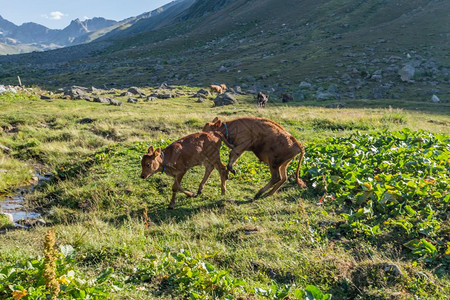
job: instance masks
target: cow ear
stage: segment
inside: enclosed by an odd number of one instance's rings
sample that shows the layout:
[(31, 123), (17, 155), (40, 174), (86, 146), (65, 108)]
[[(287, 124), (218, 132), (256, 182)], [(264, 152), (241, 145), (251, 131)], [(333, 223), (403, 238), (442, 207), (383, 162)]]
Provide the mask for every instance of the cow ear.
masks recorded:
[(148, 154), (152, 154), (154, 150), (153, 146), (150, 146), (148, 149)]
[(214, 125), (214, 126), (219, 127), (222, 125), (222, 122), (219, 120), (215, 122)]
[(157, 156), (159, 156), (161, 153), (161, 148), (158, 148), (156, 149), (154, 154)]
[(217, 123), (215, 122), (219, 121), (218, 117), (215, 117), (212, 122), (213, 123)]

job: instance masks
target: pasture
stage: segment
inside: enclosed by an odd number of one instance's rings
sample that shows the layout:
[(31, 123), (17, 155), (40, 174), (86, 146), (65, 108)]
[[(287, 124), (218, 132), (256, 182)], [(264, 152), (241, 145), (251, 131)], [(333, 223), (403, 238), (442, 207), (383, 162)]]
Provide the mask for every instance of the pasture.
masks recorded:
[[(34, 92), (0, 95), (0, 144), (8, 148), (11, 153), (0, 153), (0, 193), (6, 196), (31, 180), (34, 173), (53, 173), (53, 178), (25, 197), (27, 208), (41, 212), (48, 225), (29, 229), (15, 229), (3, 219), (0, 224), (0, 299), (42, 299), (56, 291), (45, 284), (44, 237), (47, 233), (47, 255), (53, 240), (56, 245), (54, 282), (58, 282), (60, 298), (96, 299), (265, 299), (306, 299), (351, 298), (361, 299), (394, 298), (444, 299), (450, 297), (450, 237), (449, 208), (450, 128), (449, 105), (402, 100), (344, 100), (345, 109), (324, 109), (329, 102), (293, 102), (286, 104), (270, 99), (265, 108), (256, 107), (256, 95), (240, 95), (236, 106), (212, 107), (211, 99), (201, 103), (189, 97), (199, 89), (181, 86), (173, 88), (180, 95), (174, 98), (125, 104), (119, 107), (81, 100), (51, 99), (42, 101)], [(253, 196), (271, 178), (267, 168), (250, 152), (245, 153), (235, 164), (236, 175), (230, 174), (226, 195), (221, 195), (219, 174), (215, 170), (200, 196), (192, 199), (178, 193), (175, 211), (167, 210), (173, 179), (165, 174), (157, 174), (145, 180), (140, 178), (140, 159), (150, 145), (164, 147), (183, 136), (197, 131), (217, 116), (225, 121), (245, 115), (269, 118), (279, 123), (306, 147), (306, 155), (300, 173), (309, 188), (300, 190), (295, 181), (296, 159), (289, 165), (287, 182), (276, 195), (254, 201)], [(183, 178), (183, 187), (195, 191), (203, 176), (204, 167), (195, 167)], [(221, 161), (227, 164), (229, 150), (222, 144)]]

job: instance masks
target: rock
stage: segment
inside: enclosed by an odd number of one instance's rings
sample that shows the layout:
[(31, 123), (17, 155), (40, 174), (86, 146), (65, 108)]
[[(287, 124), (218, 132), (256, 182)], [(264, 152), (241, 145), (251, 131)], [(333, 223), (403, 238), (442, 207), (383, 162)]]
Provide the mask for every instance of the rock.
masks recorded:
[(304, 100), (306, 97), (305, 93), (300, 89), (300, 90), (295, 91), (292, 96), (296, 100)]
[(225, 93), (217, 96), (214, 100), (214, 102), (215, 106), (219, 106), (230, 105), (236, 104), (238, 101), (229, 93)]
[(110, 99), (109, 104), (112, 105), (117, 106), (121, 106), (123, 103), (121, 101)]
[(370, 99), (380, 99), (387, 98), (387, 93), (389, 92), (390, 88), (389, 86), (378, 86), (374, 88), (373, 88), (369, 96)]
[(89, 124), (94, 122), (96, 120), (89, 118), (84, 118), (78, 121), (80, 124)]
[(154, 97), (148, 96), (145, 101), (153, 101), (157, 99)]
[(136, 104), (138, 103), (138, 99), (134, 98), (128, 98), (127, 102), (129, 103)]
[(5, 154), (9, 154), (11, 153), (11, 149), (6, 146), (5, 146), (1, 144), (0, 145), (0, 150)]
[(142, 97), (146, 96), (145, 95), (145, 93), (140, 89), (136, 87), (131, 87), (126, 91), (134, 95), (138, 95)]
[(194, 97), (206, 97), (204, 98), (211, 96), (211, 93), (208, 91), (204, 89), (201, 89), (192, 97), (196, 98)]
[(110, 103), (110, 100), (112, 99), (105, 97), (98, 97), (94, 98), (93, 102), (100, 103)]
[(118, 96), (123, 97), (131, 97), (135, 95), (130, 92), (127, 91), (122, 93)]
[(237, 94), (242, 94), (242, 88), (240, 86), (236, 86), (234, 89)]
[(6, 213), (1, 212), (0, 215), (1, 216), (6, 219), (7, 219), (8, 222), (12, 224), (14, 223), (14, 220), (12, 214)]
[(74, 86), (66, 90), (64, 93), (65, 96), (69, 96), (71, 100), (90, 100), (91, 98), (89, 94), (87, 93), (85, 88), (79, 87)]
[(345, 104), (339, 103), (332, 103), (327, 105), (324, 107), (329, 108), (336, 108), (338, 109), (346, 107), (343, 105)]
[(310, 83), (303, 81), (299, 84), (299, 88), (302, 89), (310, 89), (312, 86)]
[(50, 96), (46, 95), (40, 95), (40, 99), (43, 100), (49, 100), (52, 98)]
[(431, 99), (431, 102), (436, 103), (440, 103), (440, 99), (437, 97), (439, 96), (433, 95)]
[(0, 94), (1, 94), (7, 91), (5, 87), (2, 85), (0, 85)]
[(397, 277), (398, 276), (403, 276), (403, 274), (401, 270), (397, 265), (393, 264), (388, 264), (386, 263), (382, 266), (384, 266), (384, 271), (390, 275), (393, 276)]
[(409, 82), (411, 82), (413, 77), (414, 77), (415, 72), (415, 68), (411, 65), (410, 64), (406, 64), (403, 68), (399, 70), (398, 74), (400, 75), (402, 81)]
[(159, 89), (168, 89), (169, 87), (167, 83), (165, 82), (164, 82), (160, 84)]
[(152, 94), (149, 96), (157, 98), (158, 99), (168, 99), (174, 97), (170, 94), (159, 94), (153, 93), (155, 94)]
[(318, 100), (325, 100), (334, 99), (338, 99), (337, 95), (329, 92), (318, 91), (315, 95), (315, 98)]
[(33, 227), (44, 226), (47, 224), (43, 219), (39, 218), (29, 218), (27, 219), (17, 220), (16, 224), (17, 223), (23, 226), (28, 227)]
[(221, 72), (226, 72), (229, 70), (224, 66), (222, 65), (219, 69), (218, 71)]
[(199, 103), (203, 103), (207, 100), (205, 98), (201, 97), (200, 96), (196, 102)]

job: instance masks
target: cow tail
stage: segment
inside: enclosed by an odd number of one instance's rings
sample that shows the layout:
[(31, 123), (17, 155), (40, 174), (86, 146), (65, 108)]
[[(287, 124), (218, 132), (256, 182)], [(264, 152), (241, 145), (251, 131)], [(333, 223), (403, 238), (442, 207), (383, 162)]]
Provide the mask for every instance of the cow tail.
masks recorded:
[(223, 141), (228, 148), (233, 149), (235, 146), (228, 141), (222, 133), (218, 131), (214, 131), (213, 133)]
[(306, 184), (301, 180), (299, 176), (300, 168), (300, 167), (305, 155), (305, 151), (304, 146), (297, 141), (297, 143), (300, 148), (300, 156), (298, 164), (296, 171), (296, 180), (298, 185), (302, 188), (306, 188)]

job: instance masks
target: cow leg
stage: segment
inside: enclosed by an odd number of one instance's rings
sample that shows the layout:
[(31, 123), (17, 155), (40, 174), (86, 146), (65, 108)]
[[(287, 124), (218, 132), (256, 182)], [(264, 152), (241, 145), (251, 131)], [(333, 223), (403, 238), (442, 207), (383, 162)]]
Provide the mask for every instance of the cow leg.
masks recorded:
[(209, 178), (211, 174), (214, 169), (214, 166), (210, 164), (205, 164), (205, 173), (203, 178), (198, 188), (197, 195), (197, 196), (201, 194), (204, 186), (206, 182)]
[(194, 197), (196, 195), (195, 194), (189, 191), (182, 188), (181, 183), (182, 179), (185, 174), (186, 173), (182, 173), (175, 176), (175, 178), (174, 183), (172, 187), (172, 197), (169, 205), (169, 209), (174, 209), (175, 207), (175, 201), (176, 193), (179, 191), (184, 193), (188, 196), (190, 197)]
[(258, 199), (259, 198), (270, 188), (278, 183), (281, 179), (280, 170), (280, 166), (276, 166), (278, 167), (270, 167), (271, 176), (271, 180), (263, 188), (258, 191), (254, 198), (254, 200)]
[(226, 182), (228, 178), (228, 174), (227, 170), (224, 166), (220, 161), (220, 155), (219, 157), (219, 161), (215, 166), (218, 171), (220, 175), (221, 181), (221, 191), (222, 195), (225, 195), (226, 191)]
[(248, 147), (248, 144), (246, 143), (242, 144), (241, 144), (232, 149), (229, 156), (229, 161), (227, 165), (227, 170), (234, 174), (236, 173), (234, 169), (233, 170), (233, 165), (236, 161), (243, 153)]
[(271, 190), (267, 193), (267, 197), (268, 196), (272, 195), (277, 192), (286, 181), (287, 179), (287, 168), (291, 160), (289, 160), (281, 165), (280, 170), (281, 180), (275, 184)]

